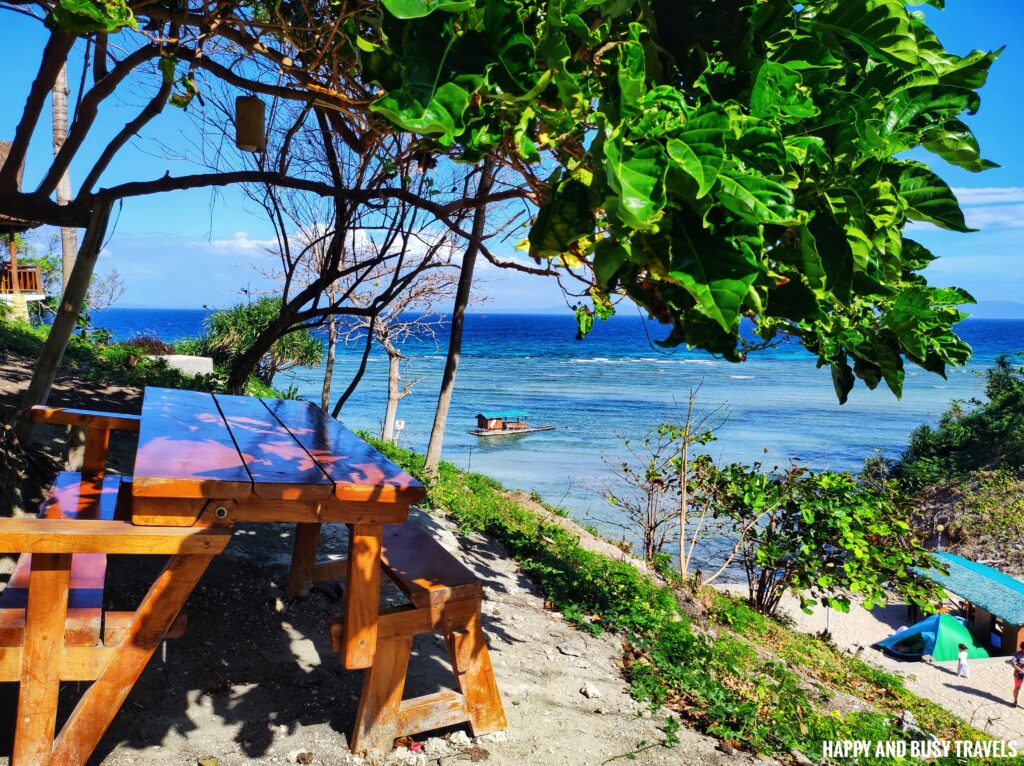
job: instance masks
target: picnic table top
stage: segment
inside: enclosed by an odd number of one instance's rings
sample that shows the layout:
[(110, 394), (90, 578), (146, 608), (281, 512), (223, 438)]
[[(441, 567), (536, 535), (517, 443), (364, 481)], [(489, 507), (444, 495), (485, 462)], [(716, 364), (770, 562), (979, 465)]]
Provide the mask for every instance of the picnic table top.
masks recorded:
[(425, 492), (421, 484), (318, 407), (305, 401), (267, 399), (148, 387), (145, 391), (132, 490), (133, 496), (149, 498), (212, 498), (241, 501), (250, 500), (326, 502), (332, 500), (395, 505), (417, 502)]

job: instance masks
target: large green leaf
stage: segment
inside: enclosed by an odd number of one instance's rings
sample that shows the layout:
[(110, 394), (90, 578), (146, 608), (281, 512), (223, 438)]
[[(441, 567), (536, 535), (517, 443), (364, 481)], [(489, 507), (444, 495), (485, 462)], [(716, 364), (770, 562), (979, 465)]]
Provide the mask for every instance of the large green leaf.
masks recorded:
[(949, 122), (926, 131), (923, 136), (923, 146), (952, 164), (973, 172), (978, 172), (999, 166), (981, 157), (978, 141), (968, 126), (959, 120), (950, 120)]
[(719, 197), (723, 206), (750, 224), (798, 224), (798, 218), (794, 205), (794, 198), (791, 190), (779, 183), (755, 174), (742, 172), (733, 167), (725, 166), (719, 174)]
[(957, 200), (949, 186), (927, 166), (916, 162), (906, 162), (902, 167), (896, 183), (899, 194), (907, 204), (909, 218), (932, 223), (942, 228), (960, 232), (974, 231), (967, 227)]
[(689, 115), (681, 129), (673, 133), (667, 144), (668, 154), (678, 168), (694, 179), (697, 184), (697, 199), (701, 198), (709, 192), (717, 178), (724, 160), (726, 135), (729, 130), (730, 122), (728, 115), (720, 108), (705, 108)]
[(99, 33), (114, 33), (125, 27), (137, 30), (137, 24), (130, 8), (124, 0), (58, 0), (51, 12), (52, 21), (65, 30), (80, 35)]
[(717, 323), (724, 330), (731, 333), (738, 324), (744, 301), (759, 272), (758, 265), (748, 254), (709, 234), (697, 221), (688, 225), (677, 223), (673, 231), (672, 254), (669, 277), (683, 286), (696, 302), (700, 312)]
[(471, 93), (453, 82), (449, 82), (440, 86), (425, 103), (415, 97), (407, 90), (393, 91), (372, 104), (371, 109), (407, 131), (427, 135), (436, 135), (441, 136), (442, 143), (450, 144), (456, 135), (461, 133), (464, 125), (463, 116), (470, 103)]
[(835, 3), (830, 11), (813, 17), (813, 25), (849, 38), (865, 49), (868, 53), (915, 66), (919, 60), (917, 45), (908, 13), (900, 0), (844, 0)]
[(577, 179), (572, 178), (559, 182), (555, 181), (555, 189), (550, 200), (540, 208), (529, 235), (531, 253), (539, 257), (553, 258), (567, 253), (572, 245), (582, 237), (592, 235), (595, 224), (589, 198), (590, 192), (587, 186)]
[[(844, 229), (833, 219), (825, 214), (818, 214), (808, 225), (807, 229), (811, 236), (802, 240), (805, 263), (813, 264), (815, 271), (819, 268), (825, 272), (827, 289), (842, 303), (849, 303), (854, 271), (854, 256)], [(817, 261), (813, 258), (816, 253)]]
[(802, 78), (798, 72), (782, 64), (769, 61), (761, 65), (754, 83), (750, 98), (751, 114), (757, 117), (795, 121), (815, 116), (819, 111), (812, 101), (809, 91), (802, 83)]
[(435, 11), (457, 12), (469, 9), (474, 7), (476, 0), (381, 0), (382, 5), (394, 16), (400, 19), (415, 19), (427, 16)]
[(603, 152), (608, 185), (616, 195), (614, 202), (616, 212), (624, 225), (641, 230), (650, 228), (661, 216), (665, 203), (665, 176), (669, 159), (660, 145), (653, 143), (639, 146), (628, 144), (617, 136), (604, 142)]

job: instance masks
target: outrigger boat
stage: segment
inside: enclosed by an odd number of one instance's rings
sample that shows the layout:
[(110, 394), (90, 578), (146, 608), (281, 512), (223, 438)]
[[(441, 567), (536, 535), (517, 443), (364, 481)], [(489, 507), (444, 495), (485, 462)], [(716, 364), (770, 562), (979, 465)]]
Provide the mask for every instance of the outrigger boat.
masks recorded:
[(527, 421), (528, 412), (521, 410), (504, 410), (502, 411), (490, 411), (477, 414), (477, 428), (469, 431), (470, 434), (483, 437), (498, 436), (554, 430), (555, 426), (547, 425), (530, 427)]

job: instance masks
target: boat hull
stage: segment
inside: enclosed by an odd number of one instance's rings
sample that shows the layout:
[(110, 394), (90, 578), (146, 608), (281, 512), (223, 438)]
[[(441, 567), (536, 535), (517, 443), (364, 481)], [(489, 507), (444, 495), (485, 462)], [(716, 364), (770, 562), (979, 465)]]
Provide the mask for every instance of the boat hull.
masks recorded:
[(496, 430), (474, 429), (468, 431), (469, 434), (481, 437), (488, 437), (517, 435), (536, 432), (555, 430), (555, 426), (545, 425), (547, 426), (539, 426), (522, 429), (510, 429)]

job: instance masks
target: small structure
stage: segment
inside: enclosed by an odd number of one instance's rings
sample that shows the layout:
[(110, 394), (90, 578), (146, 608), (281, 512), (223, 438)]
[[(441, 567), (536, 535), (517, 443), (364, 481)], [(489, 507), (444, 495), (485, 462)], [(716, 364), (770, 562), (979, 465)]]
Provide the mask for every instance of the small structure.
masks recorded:
[(987, 658), (989, 654), (985, 649), (977, 645), (977, 638), (971, 635), (967, 627), (960, 618), (941, 613), (932, 615), (919, 623), (904, 629), (879, 642), (875, 646), (898, 658), (919, 660), (927, 656), (938, 662), (953, 661), (957, 660), (960, 643), (967, 646), (969, 659)]
[(527, 421), (529, 413), (523, 410), (496, 410), (483, 412), (476, 415), (477, 423), (477, 428), (469, 431), (470, 434), (481, 436), (489, 436), (519, 434), (541, 431), (554, 430), (555, 427), (550, 425), (530, 427)]
[[(45, 299), (40, 272), (36, 266), (19, 265), (16, 242), (16, 235), (39, 225), (39, 223), (20, 219), (0, 214), (0, 234), (6, 235), (8, 251), (8, 260), (0, 262), (0, 302), (10, 304), (13, 315), (28, 320), (27, 301), (37, 301)], [(6, 162), (11, 146), (11, 142), (0, 142), (0, 168)], [(23, 168), (19, 168), (17, 176), (17, 188), (21, 187)]]
[(1024, 583), (992, 567), (950, 553), (938, 552), (933, 554), (950, 572), (945, 576), (936, 569), (920, 570), (921, 574), (962, 599), (961, 611), (971, 633), (979, 643), (990, 648), (993, 655), (1011, 655), (1024, 638)]

